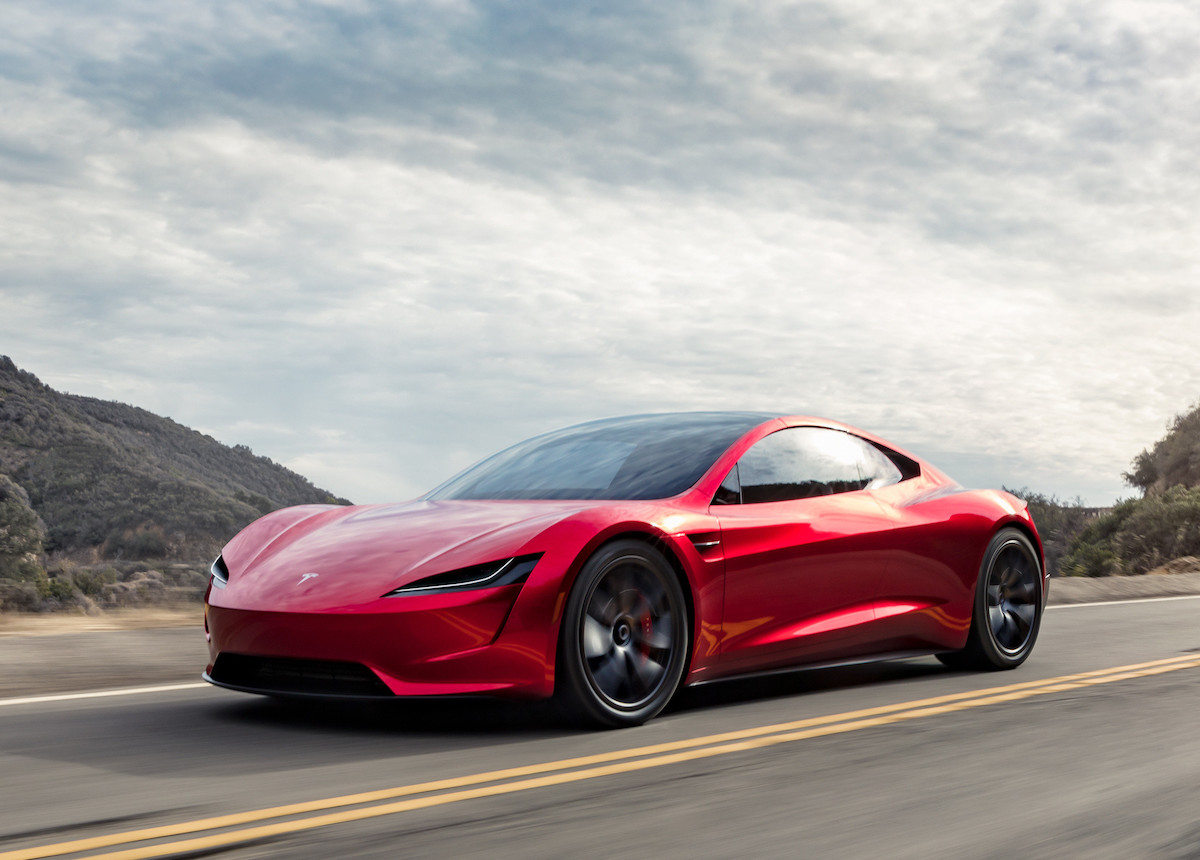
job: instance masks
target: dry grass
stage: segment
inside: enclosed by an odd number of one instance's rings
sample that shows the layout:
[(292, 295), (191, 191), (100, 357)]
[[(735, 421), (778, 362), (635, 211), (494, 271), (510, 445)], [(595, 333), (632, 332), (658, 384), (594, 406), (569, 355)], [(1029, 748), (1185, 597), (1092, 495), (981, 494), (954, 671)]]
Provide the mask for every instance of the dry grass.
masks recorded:
[(162, 628), (199, 627), (203, 622), (203, 608), (197, 604), (184, 607), (154, 607), (113, 610), (93, 614), (75, 613), (0, 613), (0, 637), (11, 636), (35, 636), (104, 631)]
[(1160, 567), (1148, 571), (1146, 575), (1169, 575), (1193, 573), (1200, 573), (1200, 558), (1193, 556), (1186, 556), (1174, 560)]

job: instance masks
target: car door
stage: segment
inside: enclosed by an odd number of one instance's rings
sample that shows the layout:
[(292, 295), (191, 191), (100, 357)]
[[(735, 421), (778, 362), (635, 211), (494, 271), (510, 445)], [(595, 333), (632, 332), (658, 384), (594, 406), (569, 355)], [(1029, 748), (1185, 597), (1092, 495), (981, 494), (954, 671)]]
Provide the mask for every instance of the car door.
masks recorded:
[(994, 528), (994, 511), (974, 509), (969, 495), (944, 491), (944, 485), (920, 476), (912, 480), (878, 490), (874, 495), (896, 524), (894, 550), (878, 586), (877, 616), (891, 610), (891, 614), (876, 625), (879, 637), (887, 639), (897, 650), (935, 648), (954, 650), (962, 647), (972, 619), (976, 581), (983, 553)]
[(861, 643), (874, 616), (873, 603), (887, 557), (894, 520), (875, 499), (871, 487), (900, 480), (899, 470), (866, 441), (842, 431), (818, 427), (791, 427), (763, 437), (741, 457), (718, 492), (711, 510), (719, 519), (726, 572), (721, 665), (723, 672), (747, 671), (822, 659)]

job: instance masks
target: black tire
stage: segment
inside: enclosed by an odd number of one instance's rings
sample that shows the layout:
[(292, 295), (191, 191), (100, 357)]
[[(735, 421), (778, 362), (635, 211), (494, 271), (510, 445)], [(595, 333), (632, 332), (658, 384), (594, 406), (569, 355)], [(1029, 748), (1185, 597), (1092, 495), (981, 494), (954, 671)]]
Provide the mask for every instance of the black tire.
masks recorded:
[(659, 713), (672, 698), (686, 667), (690, 637), (686, 603), (680, 582), (661, 553), (641, 541), (625, 539), (601, 547), (584, 565), (566, 602), (559, 640), (556, 699), (569, 717), (603, 727), (626, 727), (640, 725)]
[(936, 655), (944, 664), (953, 668), (988, 670), (1014, 669), (1026, 660), (1035, 645), (1043, 610), (1043, 576), (1038, 554), (1025, 534), (1017, 529), (1006, 528), (994, 535), (985, 552), (977, 583), (971, 627), (964, 650)]

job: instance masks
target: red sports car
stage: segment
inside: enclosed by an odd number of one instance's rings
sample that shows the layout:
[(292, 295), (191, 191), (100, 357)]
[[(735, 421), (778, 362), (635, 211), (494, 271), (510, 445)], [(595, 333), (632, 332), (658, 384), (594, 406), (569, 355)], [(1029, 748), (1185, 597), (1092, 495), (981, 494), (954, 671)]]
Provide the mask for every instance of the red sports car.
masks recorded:
[(680, 685), (791, 667), (933, 653), (950, 666), (1005, 670), (1021, 664), (1033, 649), (1048, 591), (1040, 540), (1024, 502), (1000, 490), (967, 491), (932, 466), (871, 434), (827, 420), (748, 413), (649, 414), (590, 422), (533, 438), (482, 461), (416, 501), (396, 505), (291, 507), (262, 517), (232, 539), (214, 563), (204, 611), (211, 660), (204, 677), (222, 687), (274, 695), (387, 697), (480, 694), (558, 698), (566, 709), (589, 722), (613, 726), (637, 725), (659, 713)]

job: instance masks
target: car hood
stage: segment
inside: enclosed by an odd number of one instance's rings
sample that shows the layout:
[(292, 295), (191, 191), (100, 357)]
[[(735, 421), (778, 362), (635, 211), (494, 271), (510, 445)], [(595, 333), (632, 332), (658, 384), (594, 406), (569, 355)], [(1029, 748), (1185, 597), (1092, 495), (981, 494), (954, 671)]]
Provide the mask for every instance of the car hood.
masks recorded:
[(279, 511), (249, 525), (222, 552), (230, 577), (224, 594), (240, 607), (281, 611), (351, 611), (376, 600), (391, 590), (426, 576), (541, 550), (530, 542), (546, 529), (589, 504), (575, 502), (417, 501), (404, 504), (342, 507), (310, 506)]

